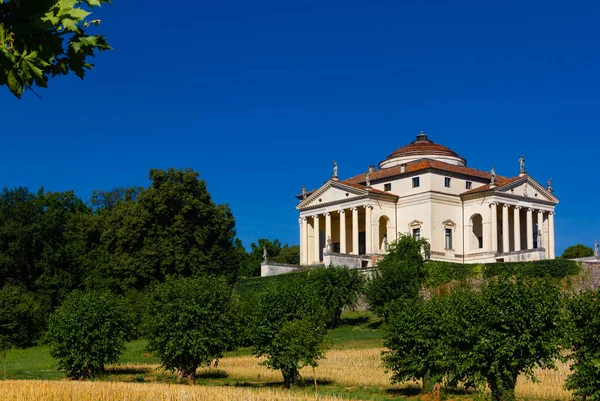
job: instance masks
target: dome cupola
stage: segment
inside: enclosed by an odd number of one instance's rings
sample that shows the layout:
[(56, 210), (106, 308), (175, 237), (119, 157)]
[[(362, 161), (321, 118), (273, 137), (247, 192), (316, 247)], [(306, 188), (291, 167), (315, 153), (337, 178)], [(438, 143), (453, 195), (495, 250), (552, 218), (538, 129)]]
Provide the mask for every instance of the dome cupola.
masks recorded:
[(384, 160), (379, 163), (379, 168), (381, 169), (393, 167), (413, 161), (426, 158), (436, 160), (450, 164), (460, 166), (466, 166), (466, 160), (450, 149), (444, 146), (435, 143), (428, 138), (422, 131), (414, 141), (407, 145), (398, 149), (392, 153)]

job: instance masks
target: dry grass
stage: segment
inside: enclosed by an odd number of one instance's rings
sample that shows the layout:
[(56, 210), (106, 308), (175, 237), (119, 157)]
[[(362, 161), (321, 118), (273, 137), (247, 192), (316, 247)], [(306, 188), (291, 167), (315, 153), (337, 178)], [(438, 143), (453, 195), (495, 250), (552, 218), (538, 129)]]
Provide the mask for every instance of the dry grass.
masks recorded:
[[(229, 387), (186, 386), (180, 385), (120, 383), (110, 382), (77, 382), (55, 381), (2, 381), (0, 385), (2, 400), (11, 401), (112, 401), (120, 400), (135, 401), (192, 401), (196, 400), (227, 401), (233, 400), (240, 401), (311, 401), (315, 399), (314, 395), (293, 393), (285, 390), (269, 389), (252, 389)], [(319, 399), (333, 401), (342, 401), (342, 398), (328, 397), (319, 397)]]
[[(133, 401), (149, 399), (158, 400), (267, 400), (314, 400), (314, 394), (309, 388), (306, 394), (295, 391), (291, 393), (279, 388), (282, 379), (280, 372), (271, 370), (259, 365), (259, 361), (252, 356), (224, 357), (216, 370), (199, 370), (200, 377), (217, 377), (209, 386), (183, 386), (166, 384), (146, 383), (135, 384), (125, 383), (99, 382), (92, 383), (15, 381), (0, 382), (0, 392), (5, 400), (54, 400), (58, 401), (73, 400), (129, 400)], [(330, 350), (327, 356), (315, 370), (317, 380), (323, 385), (329, 385), (349, 390), (361, 388), (379, 389), (383, 392), (393, 387), (381, 364), (381, 348), (368, 348), (364, 349)], [(572, 400), (572, 394), (562, 388), (564, 381), (569, 372), (568, 364), (559, 363), (557, 371), (539, 370), (535, 372), (540, 383), (534, 383), (522, 377), (517, 381), (516, 396), (521, 399)], [(157, 365), (139, 365), (129, 364), (109, 367), (109, 373), (118, 374), (140, 374), (145, 376), (146, 380), (164, 380), (165, 373), (160, 370)], [(300, 373), (312, 382), (313, 374), (312, 368), (304, 368)], [(224, 385), (243, 382), (252, 387), (244, 388)], [(410, 382), (395, 387), (397, 388), (417, 387), (418, 383)], [(342, 398), (318, 397), (324, 400), (333, 400)], [(222, 382), (219, 378), (228, 378)]]

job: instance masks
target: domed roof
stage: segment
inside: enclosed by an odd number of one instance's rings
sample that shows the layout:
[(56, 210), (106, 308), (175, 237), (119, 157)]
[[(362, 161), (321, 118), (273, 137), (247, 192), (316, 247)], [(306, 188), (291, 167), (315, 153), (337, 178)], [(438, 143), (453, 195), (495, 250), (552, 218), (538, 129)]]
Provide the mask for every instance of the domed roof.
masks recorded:
[(422, 131), (414, 141), (409, 144), (398, 149), (392, 153), (384, 160), (379, 165), (380, 168), (387, 168), (419, 159), (428, 158), (445, 162), (451, 164), (462, 166), (466, 166), (466, 160), (458, 155), (457, 153), (447, 147), (435, 143), (428, 138)]

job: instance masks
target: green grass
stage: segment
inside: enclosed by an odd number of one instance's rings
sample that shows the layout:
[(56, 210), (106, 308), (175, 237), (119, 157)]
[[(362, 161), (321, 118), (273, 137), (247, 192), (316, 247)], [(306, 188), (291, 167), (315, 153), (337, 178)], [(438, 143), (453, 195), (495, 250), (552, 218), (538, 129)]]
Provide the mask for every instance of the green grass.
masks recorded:
[[(332, 349), (352, 349), (374, 347), (380, 347), (382, 343), (380, 327), (381, 321), (370, 312), (365, 311), (359, 312), (343, 312), (340, 327), (329, 331), (326, 341)], [(51, 357), (49, 347), (44, 345), (25, 349), (14, 349), (9, 351), (7, 355), (7, 378), (14, 379), (57, 380), (65, 377), (63, 373), (58, 371), (56, 361)], [(147, 350), (147, 340), (141, 339), (126, 343), (126, 349), (119, 359), (118, 364), (160, 364), (159, 359)], [(226, 352), (225, 356), (251, 355), (251, 348), (241, 348), (234, 351)], [(208, 377), (205, 384), (214, 384), (219, 378)], [(108, 380), (118, 380), (118, 376), (109, 375)]]

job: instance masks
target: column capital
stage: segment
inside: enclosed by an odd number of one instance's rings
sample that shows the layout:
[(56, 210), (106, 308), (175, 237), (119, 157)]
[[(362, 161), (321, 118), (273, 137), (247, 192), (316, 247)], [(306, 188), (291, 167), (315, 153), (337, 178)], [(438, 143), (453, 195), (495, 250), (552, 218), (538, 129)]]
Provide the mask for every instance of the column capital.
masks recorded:
[(328, 213), (325, 213), (326, 218), (327, 217), (331, 216), (332, 213), (330, 212), (326, 212)]
[(359, 207), (357, 206), (355, 207), (354, 208), (353, 206), (352, 211), (358, 211), (359, 209)]
[(345, 214), (346, 210), (344, 209), (340, 209), (342, 210), (339, 210), (340, 215), (341, 214)]
[(522, 206), (516, 205), (514, 207), (515, 210), (519, 210), (523, 208)]
[(365, 209), (373, 209), (373, 206), (369, 205), (364, 205)]
[(503, 204), (502, 205), (503, 208), (507, 208), (511, 205), (505, 203)]

